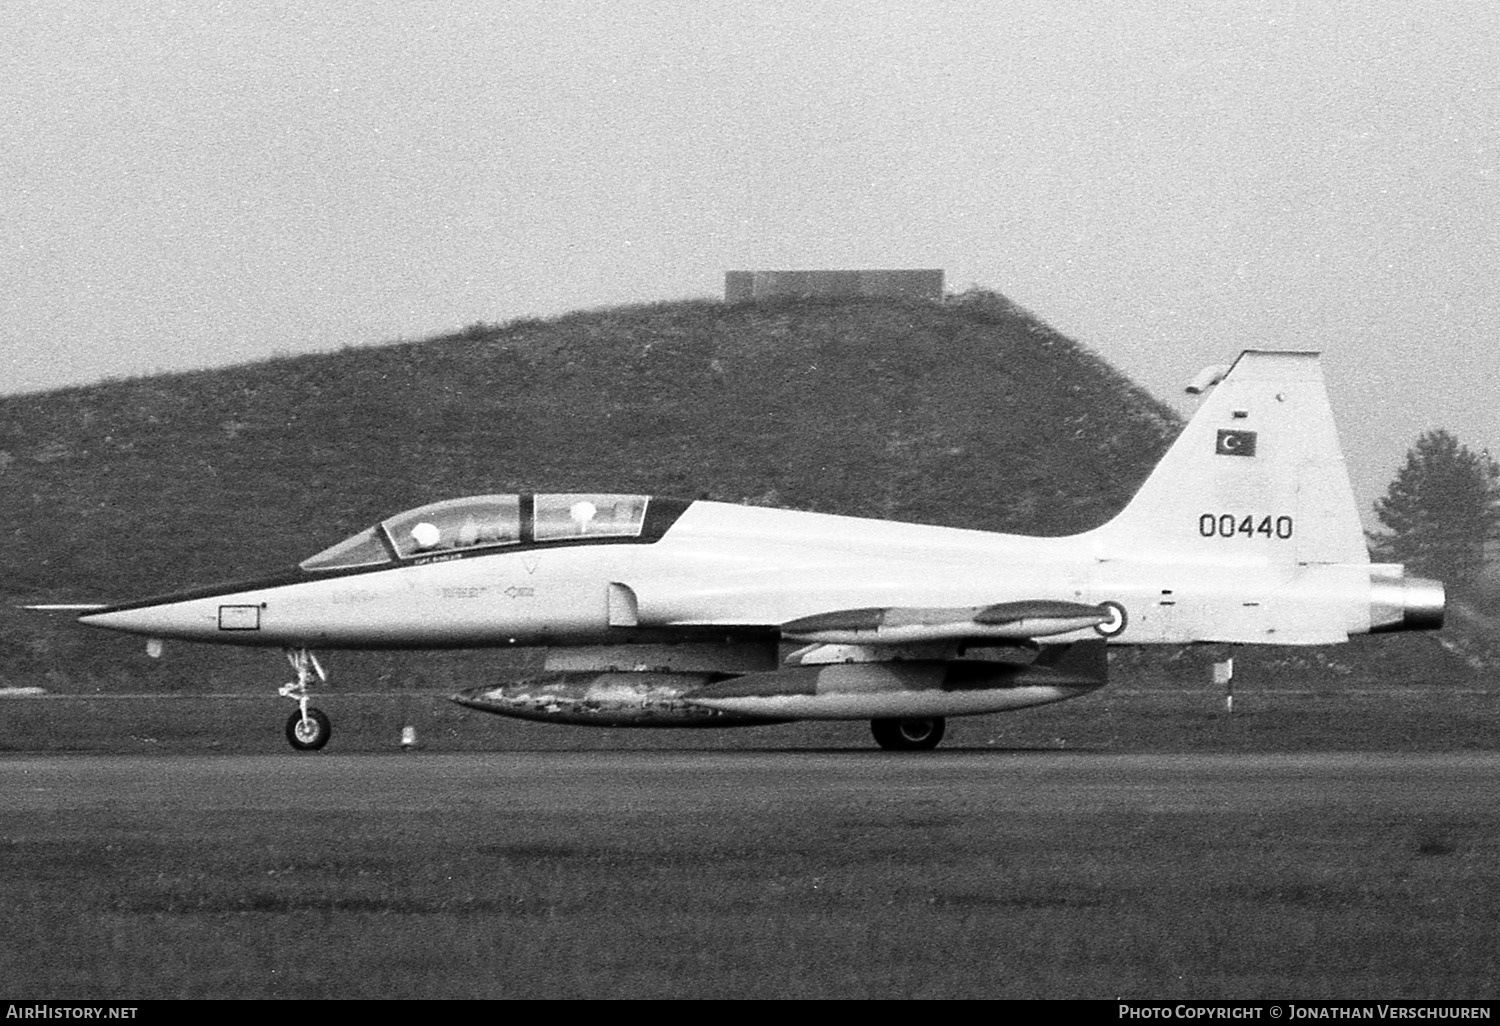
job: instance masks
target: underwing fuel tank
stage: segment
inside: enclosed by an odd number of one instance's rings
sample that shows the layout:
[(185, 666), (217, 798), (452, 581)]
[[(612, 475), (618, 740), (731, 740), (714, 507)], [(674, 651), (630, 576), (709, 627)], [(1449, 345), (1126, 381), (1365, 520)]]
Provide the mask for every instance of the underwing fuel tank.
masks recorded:
[(724, 678), (724, 673), (624, 671), (549, 672), (502, 685), (469, 689), (451, 697), (458, 704), (481, 711), (526, 720), (577, 725), (621, 727), (692, 727), (743, 726), (784, 722), (782, 718), (714, 709), (685, 701), (682, 696)]
[(684, 697), (688, 702), (724, 712), (778, 718), (821, 719), (944, 717), (998, 712), (1061, 701), (1101, 687), (1107, 680), (1106, 643), (1101, 639), (1045, 648), (1032, 664), (975, 660), (841, 663), (748, 674), (706, 685)]
[(477, 710), (527, 720), (579, 725), (630, 727), (701, 727), (767, 724), (796, 719), (845, 719), (955, 716), (1003, 711), (1065, 700), (1103, 686), (1107, 675), (1106, 647), (1103, 639), (1044, 648), (1034, 661), (1025, 664), (977, 659), (835, 663), (747, 673), (606, 670), (547, 672), (515, 682), (466, 690), (451, 697), (456, 703)]

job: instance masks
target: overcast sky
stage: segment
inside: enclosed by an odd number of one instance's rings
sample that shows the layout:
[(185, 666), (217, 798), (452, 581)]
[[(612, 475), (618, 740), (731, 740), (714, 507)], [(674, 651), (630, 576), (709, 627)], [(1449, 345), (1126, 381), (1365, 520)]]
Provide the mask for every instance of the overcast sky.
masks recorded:
[(419, 338), (466, 324), (644, 301), (721, 295), (724, 269), (943, 267), (951, 290), (979, 285), (1001, 291), (1184, 411), (1181, 384), (1246, 347), (1322, 349), (1356, 489), (1365, 507), (1383, 492), (1417, 435), (1434, 426), (1499, 455), (1500, 309), (1500, 4), (1454, 0), (1275, 3), (933, 2), (486, 2), (9, 0), (0, 34), (0, 392), (27, 392), (121, 376), (245, 362), (266, 356)]

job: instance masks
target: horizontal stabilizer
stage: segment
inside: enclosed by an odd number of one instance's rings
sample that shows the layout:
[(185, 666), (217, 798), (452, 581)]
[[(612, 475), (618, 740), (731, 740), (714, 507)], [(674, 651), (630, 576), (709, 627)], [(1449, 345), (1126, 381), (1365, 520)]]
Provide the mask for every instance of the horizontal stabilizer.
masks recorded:
[(948, 640), (1023, 640), (1067, 633), (1109, 622), (1116, 614), (1107, 606), (1051, 600), (1025, 600), (973, 607), (939, 608), (901, 607), (870, 607), (819, 614), (790, 621), (780, 626), (783, 638), (821, 644), (904, 644)]

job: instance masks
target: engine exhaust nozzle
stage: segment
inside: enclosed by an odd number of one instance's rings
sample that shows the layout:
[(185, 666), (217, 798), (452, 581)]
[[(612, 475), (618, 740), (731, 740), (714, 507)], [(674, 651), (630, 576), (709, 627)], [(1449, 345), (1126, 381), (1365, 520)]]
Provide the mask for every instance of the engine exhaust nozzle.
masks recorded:
[(1371, 633), (1384, 633), (1415, 630), (1433, 630), (1441, 628), (1444, 622), (1446, 598), (1444, 585), (1440, 581), (1416, 577), (1371, 575)]

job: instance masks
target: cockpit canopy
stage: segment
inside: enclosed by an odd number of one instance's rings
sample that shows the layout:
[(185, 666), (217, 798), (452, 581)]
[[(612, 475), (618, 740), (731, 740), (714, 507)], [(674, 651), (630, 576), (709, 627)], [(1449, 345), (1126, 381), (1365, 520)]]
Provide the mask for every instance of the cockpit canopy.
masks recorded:
[(383, 522), (380, 526), (389, 537), (398, 557), (403, 558), (454, 550), (516, 544), (521, 538), (520, 499), (513, 495), (471, 497), (432, 504), (399, 514)]
[(302, 570), (315, 571), (364, 566), (442, 554), (459, 553), (521, 544), (604, 538), (629, 539), (643, 536), (649, 496), (579, 493), (524, 495), (484, 495), (437, 502), (398, 514), (301, 562)]

